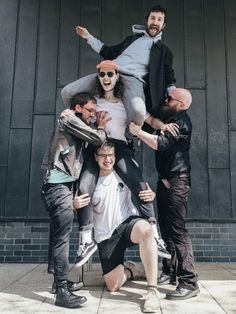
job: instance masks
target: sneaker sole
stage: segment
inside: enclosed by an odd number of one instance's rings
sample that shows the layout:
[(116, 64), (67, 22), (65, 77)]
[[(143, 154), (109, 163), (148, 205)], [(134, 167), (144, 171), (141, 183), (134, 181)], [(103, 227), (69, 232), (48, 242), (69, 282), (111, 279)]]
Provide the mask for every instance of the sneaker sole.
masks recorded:
[(143, 311), (141, 312), (148, 313), (155, 313), (159, 311), (160, 311), (160, 307), (156, 309), (146, 308), (148, 309), (143, 309)]
[(171, 255), (169, 254), (164, 253), (160, 251), (158, 251), (158, 255), (161, 257), (168, 258), (166, 259), (171, 259)]
[(142, 312), (147, 313), (155, 313), (160, 311), (160, 304), (159, 306), (155, 308), (149, 307), (143, 308)]
[(88, 260), (95, 252), (97, 249), (97, 244), (83, 259), (82, 259), (74, 265), (78, 268), (85, 264)]
[(69, 308), (80, 308), (83, 304), (87, 302), (87, 301), (86, 297), (84, 300), (79, 300), (81, 301), (75, 300), (74, 301), (74, 302), (69, 303), (71, 304), (65, 305), (65, 303), (60, 303), (62, 302), (55, 301), (55, 305), (60, 307)]
[(197, 290), (194, 290), (186, 296), (181, 296), (179, 297), (170, 295), (166, 295), (166, 299), (171, 300), (183, 300), (191, 298), (196, 296), (200, 293), (200, 289), (195, 289)]

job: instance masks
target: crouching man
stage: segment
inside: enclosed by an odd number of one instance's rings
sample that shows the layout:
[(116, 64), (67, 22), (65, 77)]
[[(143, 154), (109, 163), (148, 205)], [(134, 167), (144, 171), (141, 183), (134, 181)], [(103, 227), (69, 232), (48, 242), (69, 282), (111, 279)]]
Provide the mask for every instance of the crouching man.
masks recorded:
[[(92, 198), (95, 239), (98, 245), (99, 252), (103, 273), (105, 283), (109, 291), (117, 291), (129, 279), (146, 278), (147, 282), (147, 294), (144, 302), (143, 311), (153, 313), (159, 310), (160, 306), (159, 297), (159, 293), (157, 290), (157, 272), (158, 267), (157, 262), (157, 247), (155, 241), (152, 227), (148, 222), (139, 216), (138, 211), (133, 204), (131, 200), (131, 193), (130, 191), (114, 170), (115, 158), (115, 150), (113, 142), (108, 140), (100, 147), (95, 150), (95, 158), (99, 167), (99, 177), (94, 194)], [(139, 244), (140, 256), (144, 267), (139, 267), (133, 262), (124, 262), (124, 255), (127, 248)], [(140, 192), (140, 198), (145, 201), (152, 201), (156, 194), (150, 189)], [(74, 208), (81, 208), (79, 196), (74, 199)]]

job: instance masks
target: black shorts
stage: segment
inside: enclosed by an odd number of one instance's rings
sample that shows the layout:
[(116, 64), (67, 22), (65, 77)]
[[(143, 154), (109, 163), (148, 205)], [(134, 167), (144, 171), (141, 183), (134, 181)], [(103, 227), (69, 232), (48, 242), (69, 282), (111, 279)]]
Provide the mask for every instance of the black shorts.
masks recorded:
[(119, 265), (124, 263), (124, 256), (125, 250), (129, 247), (136, 245), (136, 243), (133, 243), (130, 238), (133, 227), (138, 221), (144, 219), (138, 216), (131, 216), (123, 222), (115, 229), (110, 238), (98, 243), (99, 254), (102, 268), (103, 272), (103, 275), (107, 274)]

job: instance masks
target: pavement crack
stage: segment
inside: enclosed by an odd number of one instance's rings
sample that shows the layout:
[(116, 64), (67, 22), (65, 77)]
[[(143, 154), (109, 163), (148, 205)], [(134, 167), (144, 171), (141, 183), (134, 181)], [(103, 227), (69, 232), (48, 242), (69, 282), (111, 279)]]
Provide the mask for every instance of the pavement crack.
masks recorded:
[(37, 265), (33, 268), (28, 271), (21, 276), (19, 277), (15, 280), (11, 282), (11, 283), (4, 287), (0, 289), (0, 292), (2, 292), (6, 289), (14, 284), (19, 281), (33, 271), (41, 265), (39, 264)]

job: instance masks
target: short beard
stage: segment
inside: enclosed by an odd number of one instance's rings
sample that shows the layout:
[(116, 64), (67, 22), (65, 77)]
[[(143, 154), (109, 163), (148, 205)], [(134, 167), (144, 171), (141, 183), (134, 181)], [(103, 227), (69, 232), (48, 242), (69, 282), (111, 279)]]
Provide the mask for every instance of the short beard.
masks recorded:
[[(160, 33), (161, 29), (158, 27), (156, 27), (156, 25), (151, 24), (148, 29), (148, 33), (151, 37), (155, 37), (156, 36)], [(150, 29), (152, 28), (153, 25), (154, 27), (157, 31), (156, 35), (152, 36), (150, 33)]]
[(175, 115), (176, 115), (177, 112), (175, 107), (171, 107), (166, 103), (163, 105), (162, 105), (159, 111), (159, 115), (160, 119), (164, 122), (169, 118)]

